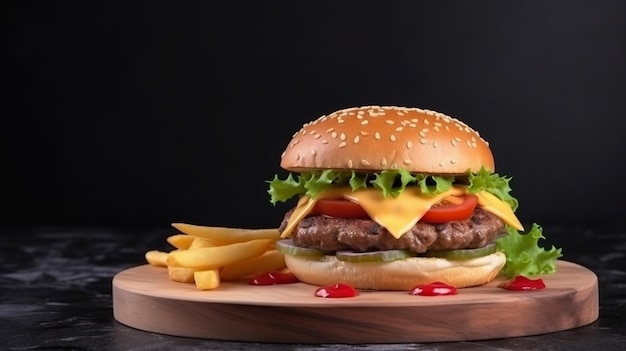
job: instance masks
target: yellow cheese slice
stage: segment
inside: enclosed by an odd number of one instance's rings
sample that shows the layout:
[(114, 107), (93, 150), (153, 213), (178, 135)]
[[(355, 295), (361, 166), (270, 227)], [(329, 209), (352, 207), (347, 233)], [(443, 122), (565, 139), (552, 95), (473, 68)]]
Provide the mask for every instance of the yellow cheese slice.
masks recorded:
[(523, 231), (523, 227), (521, 223), (515, 215), (511, 207), (505, 202), (501, 200), (494, 195), (486, 191), (482, 191), (475, 194), (478, 198), (478, 205), (485, 210), (499, 217), (508, 224), (512, 227), (518, 230)]
[(281, 234), (281, 237), (284, 238), (289, 237), (292, 232), (300, 221), (310, 213), (314, 206), (316, 201), (311, 199), (308, 195), (303, 195), (299, 200), (293, 212), (290, 217), (286, 227)]
[(282, 238), (289, 237), (292, 232), (300, 221), (306, 217), (312, 210), (318, 200), (328, 198), (341, 198), (346, 193), (352, 191), (347, 187), (343, 187), (339, 188), (331, 188), (322, 192), (314, 199), (313, 199), (306, 195), (302, 195), (289, 219), (287, 225), (281, 235)]
[[(333, 188), (321, 192), (314, 200), (305, 194), (300, 198), (289, 220), (285, 229), (281, 234), (282, 238), (289, 237), (299, 222), (311, 212), (317, 201), (321, 199), (342, 197), (361, 205), (371, 218), (390, 232), (395, 238), (399, 238), (414, 226), (432, 206), (449, 196), (459, 196), (466, 193), (466, 188), (455, 186), (445, 192), (432, 196), (427, 196), (422, 194), (419, 187), (407, 187), (397, 198), (385, 198), (380, 190), (371, 188), (355, 190), (353, 193), (349, 187)], [(482, 208), (499, 217), (514, 228), (523, 231), (523, 226), (517, 218), (509, 205), (492, 194), (484, 191), (475, 194), (478, 198), (478, 205)]]
[(344, 195), (344, 197), (361, 205), (371, 218), (376, 222), (387, 229), (395, 238), (399, 238), (413, 227), (433, 205), (439, 202), (444, 198), (450, 195), (462, 195), (465, 191), (461, 188), (453, 187), (447, 191), (433, 196), (423, 196), (419, 187), (407, 187), (397, 198), (385, 198), (380, 190), (370, 188), (366, 189), (361, 189)]

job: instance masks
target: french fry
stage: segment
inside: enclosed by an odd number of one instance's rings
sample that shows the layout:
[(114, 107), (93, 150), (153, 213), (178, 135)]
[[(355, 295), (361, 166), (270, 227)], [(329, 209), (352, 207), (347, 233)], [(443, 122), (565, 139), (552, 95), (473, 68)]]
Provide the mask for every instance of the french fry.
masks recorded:
[(189, 249), (189, 248), (192, 244), (195, 238), (191, 236), (184, 234), (176, 234), (168, 237), (167, 240), (168, 243), (178, 249)]
[(194, 283), (199, 290), (210, 290), (218, 288), (222, 281), (229, 281), (241, 279), (251, 275), (264, 272), (281, 270), (285, 268), (284, 255), (276, 250), (274, 244), (280, 237), (277, 228), (253, 229), (202, 226), (183, 223), (172, 223), (172, 226), (181, 232), (167, 237), (167, 242), (175, 248), (168, 252), (156, 250), (147, 251), (145, 255), (146, 261), (153, 266), (167, 267), (169, 279), (177, 282)]
[(195, 269), (186, 267), (168, 266), (168, 275), (170, 280), (178, 282), (189, 283), (194, 283), (194, 277)]
[(222, 244), (211, 239), (203, 238), (190, 235), (187, 235), (188, 237), (193, 238), (193, 242), (191, 244), (188, 249), (193, 250), (191, 249), (205, 248), (207, 247), (222, 246)]
[(157, 250), (150, 250), (145, 253), (145, 258), (146, 260), (150, 265), (162, 267), (166, 267), (167, 265), (167, 256), (170, 255), (166, 252), (161, 251)]
[(238, 262), (225, 266), (220, 270), (219, 274), (222, 281), (231, 281), (241, 279), (247, 276), (260, 273), (274, 271), (278, 271), (286, 268), (284, 260), (284, 254), (275, 250), (267, 251), (262, 255), (254, 257)]
[(275, 241), (279, 239), (280, 236), (277, 228), (257, 229), (248, 229), (236, 228), (203, 226), (183, 223), (172, 223), (173, 227), (186, 234), (212, 240), (212, 241), (221, 245), (243, 242), (259, 239), (270, 239)]
[(221, 246), (201, 248), (190, 250), (180, 250), (169, 254), (167, 260), (168, 266), (172, 266), (192, 268), (196, 270), (206, 270), (215, 269), (221, 267), (253, 257), (262, 255), (273, 242), (271, 239), (257, 239), (245, 242), (237, 243)]
[(194, 279), (196, 287), (202, 290), (211, 290), (217, 288), (220, 284), (220, 275), (218, 269), (214, 269), (212, 270), (198, 271), (194, 272)]

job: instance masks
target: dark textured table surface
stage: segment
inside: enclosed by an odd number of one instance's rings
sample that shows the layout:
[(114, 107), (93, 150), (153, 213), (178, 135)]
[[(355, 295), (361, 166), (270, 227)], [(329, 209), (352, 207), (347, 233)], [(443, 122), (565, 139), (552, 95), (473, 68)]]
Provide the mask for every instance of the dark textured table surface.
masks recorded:
[(113, 318), (111, 293), (113, 276), (124, 269), (144, 264), (144, 251), (155, 248), (170, 249), (164, 239), (173, 232), (168, 227), (152, 230), (139, 230), (104, 228), (4, 228), (0, 230), (0, 332), (2, 349), (15, 350), (286, 350), (568, 350), (623, 350), (626, 346), (626, 230), (618, 226), (602, 228), (575, 226), (543, 226), (547, 239), (541, 244), (563, 247), (564, 259), (587, 267), (598, 276), (600, 300), (599, 320), (589, 325), (561, 332), (526, 337), (468, 342), (369, 345), (318, 344), (269, 344), (234, 342), (176, 337), (141, 331), (120, 324)]

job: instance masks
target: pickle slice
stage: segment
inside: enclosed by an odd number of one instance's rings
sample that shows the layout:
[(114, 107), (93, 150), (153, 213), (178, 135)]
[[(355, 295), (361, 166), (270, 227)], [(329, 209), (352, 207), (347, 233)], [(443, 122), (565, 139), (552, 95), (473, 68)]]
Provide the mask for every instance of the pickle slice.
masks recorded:
[(495, 252), (497, 248), (495, 243), (490, 243), (484, 247), (478, 248), (466, 249), (444, 250), (437, 250), (427, 251), (424, 255), (428, 257), (436, 257), (448, 259), (467, 259), (485, 256), (491, 254)]
[(294, 245), (291, 239), (283, 239), (275, 242), (276, 250), (284, 254), (298, 256), (307, 256), (311, 257), (316, 256), (322, 256), (332, 254), (332, 252), (311, 248), (301, 247)]
[(415, 256), (415, 253), (408, 250), (383, 250), (379, 251), (365, 252), (343, 251), (337, 251), (336, 254), (337, 259), (348, 262), (356, 263), (373, 262), (387, 262), (404, 259)]

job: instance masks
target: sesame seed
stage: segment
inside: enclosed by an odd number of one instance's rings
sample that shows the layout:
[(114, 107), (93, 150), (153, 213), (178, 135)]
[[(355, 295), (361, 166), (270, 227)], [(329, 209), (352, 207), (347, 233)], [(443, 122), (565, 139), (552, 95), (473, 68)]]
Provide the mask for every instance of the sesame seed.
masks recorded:
[(437, 141), (433, 141), (433, 144), (432, 144), (434, 148), (437, 148), (439, 144), (438, 143)]
[(328, 129), (327, 128), (326, 133), (330, 133), (330, 132), (334, 131), (334, 128), (332, 127)]
[(317, 154), (316, 150), (315, 149), (311, 149), (311, 151), (310, 151), (312, 156), (316, 156)]
[(408, 165), (412, 163), (413, 162), (409, 159), (405, 159), (404, 158), (403, 163)]
[(403, 130), (403, 127), (401, 126), (399, 127), (398, 127), (394, 130), (397, 132), (399, 132)]
[(363, 159), (362, 158), (361, 163), (362, 165), (369, 166), (370, 164), (367, 160)]
[(328, 142), (325, 138), (323, 141), (322, 139), (322, 144), (328, 144)]
[(381, 138), (381, 136), (379, 132), (375, 132), (375, 139), (380, 140)]
[(360, 133), (362, 136), (366, 136), (370, 134), (366, 131), (360, 131)]
[(386, 158), (383, 157), (381, 160), (381, 164), (382, 166), (386, 166), (387, 162)]
[(341, 119), (337, 119), (337, 122), (341, 124), (345, 122), (345, 120)]
[(454, 138), (453, 140), (452, 138), (451, 143), (455, 148), (457, 144), (457, 142)]
[(428, 142), (425, 138), (421, 138), (420, 141), (421, 144), (427, 144)]
[(390, 136), (390, 140), (392, 141), (396, 141), (396, 136), (392, 134)]
[(353, 139), (353, 141), (355, 144), (359, 142), (360, 138), (358, 135)]
[(350, 158), (348, 161), (348, 168), (353, 168), (353, 162)]
[(345, 140), (346, 138), (346, 137), (345, 133), (341, 133), (340, 138), (340, 140)]
[(452, 164), (456, 164), (458, 162), (455, 160), (450, 160), (451, 165)]
[(298, 154), (296, 156), (296, 160), (300, 160), (301, 156), (302, 155)]
[(336, 138), (337, 137), (337, 133), (333, 131), (331, 134), (332, 139), (333, 138)]
[(343, 141), (337, 146), (340, 148), (342, 148), (346, 146), (347, 145), (345, 141)]
[(410, 140), (406, 142), (406, 145), (407, 149), (411, 149), (412, 147), (412, 143)]
[(368, 120), (364, 120), (359, 124), (364, 125), (366, 125), (370, 122)]
[(315, 134), (314, 138), (317, 139), (321, 138), (321, 134)]
[(390, 125), (394, 124), (394, 121), (392, 120), (386, 120), (385, 122)]
[(307, 134), (312, 135), (316, 133), (316, 131), (314, 130), (312, 130)]

